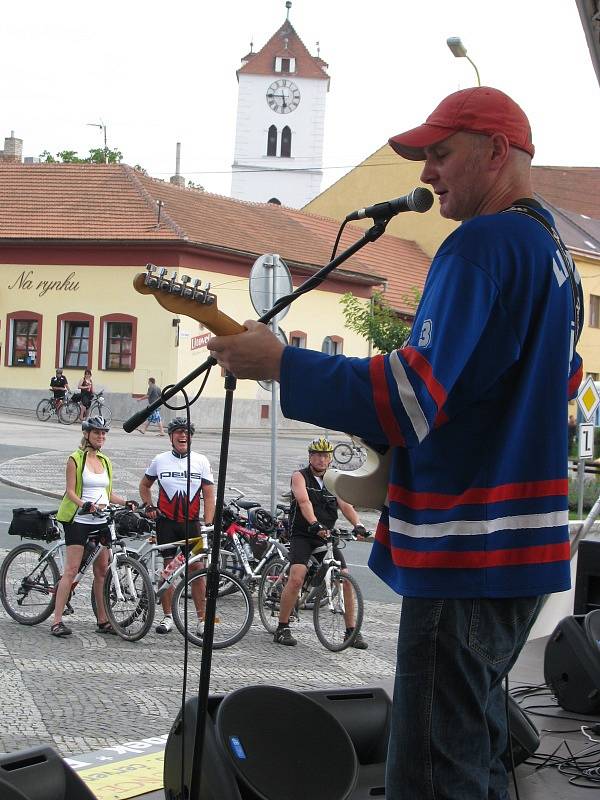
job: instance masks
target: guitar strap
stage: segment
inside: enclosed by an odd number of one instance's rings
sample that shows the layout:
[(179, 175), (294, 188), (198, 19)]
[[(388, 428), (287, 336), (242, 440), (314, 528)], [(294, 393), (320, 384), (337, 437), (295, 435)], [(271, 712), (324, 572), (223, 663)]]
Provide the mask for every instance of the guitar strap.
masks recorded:
[(575, 276), (575, 271), (572, 258), (556, 229), (552, 226), (544, 216), (525, 200), (518, 200), (515, 204), (501, 212), (515, 212), (527, 215), (543, 226), (552, 237), (559, 251), (569, 279), (573, 301), (575, 330), (575, 337), (574, 341), (576, 346), (580, 336), (583, 326), (583, 311), (581, 299), (581, 292), (578, 286), (578, 282)]

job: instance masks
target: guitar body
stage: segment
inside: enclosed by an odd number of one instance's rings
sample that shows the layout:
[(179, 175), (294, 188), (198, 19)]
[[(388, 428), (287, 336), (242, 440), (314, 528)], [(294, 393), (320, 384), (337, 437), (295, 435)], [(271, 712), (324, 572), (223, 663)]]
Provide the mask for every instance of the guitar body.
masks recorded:
[(333, 468), (329, 468), (325, 474), (324, 481), (326, 488), (341, 499), (355, 506), (379, 510), (384, 506), (387, 496), (388, 483), (391, 464), (391, 457), (392, 449), (390, 448), (383, 454), (378, 453), (362, 440), (358, 439), (361, 445), (365, 448), (367, 455), (365, 462), (357, 469), (353, 471), (344, 471)]

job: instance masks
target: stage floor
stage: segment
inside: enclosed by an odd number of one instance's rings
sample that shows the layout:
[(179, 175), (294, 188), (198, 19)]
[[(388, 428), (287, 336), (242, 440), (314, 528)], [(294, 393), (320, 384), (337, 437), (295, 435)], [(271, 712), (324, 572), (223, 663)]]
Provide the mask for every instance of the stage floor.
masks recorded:
[[(544, 659), (547, 637), (528, 642), (510, 676), (510, 691), (523, 710), (527, 711), (540, 734), (540, 747), (531, 762), (519, 765), (516, 770), (520, 800), (582, 800), (590, 797), (589, 788), (600, 790), (600, 734), (591, 734), (598, 741), (597, 745), (587, 739), (580, 729), (581, 725), (600, 723), (600, 716), (572, 714), (560, 708), (548, 690), (544, 690)], [(581, 785), (575, 785), (569, 781), (574, 779), (576, 764), (585, 769), (598, 768), (598, 782), (581, 781)], [(139, 800), (164, 800), (164, 791), (157, 791), (141, 796)], [(568, 774), (561, 773), (558, 768), (558, 761), (563, 761), (563, 768), (570, 769)], [(545, 760), (554, 752), (554, 758), (543, 765)], [(517, 797), (511, 784), (511, 798)], [(531, 691), (526, 693), (526, 687), (531, 687)]]

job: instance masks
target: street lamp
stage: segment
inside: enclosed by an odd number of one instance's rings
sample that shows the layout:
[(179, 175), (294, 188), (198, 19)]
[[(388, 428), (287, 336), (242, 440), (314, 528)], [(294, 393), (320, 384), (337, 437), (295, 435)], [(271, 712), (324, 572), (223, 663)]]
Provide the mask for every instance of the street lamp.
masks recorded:
[(455, 57), (459, 58), (464, 57), (471, 63), (476, 73), (478, 86), (481, 86), (481, 83), (478, 68), (472, 60), (467, 54), (466, 48), (459, 37), (449, 37), (447, 40), (447, 45)]

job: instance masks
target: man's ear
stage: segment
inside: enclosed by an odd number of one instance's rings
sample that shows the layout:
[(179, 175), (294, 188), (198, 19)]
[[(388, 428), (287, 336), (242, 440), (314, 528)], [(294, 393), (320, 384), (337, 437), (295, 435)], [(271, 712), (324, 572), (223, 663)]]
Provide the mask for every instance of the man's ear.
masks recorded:
[(489, 164), (492, 169), (498, 170), (504, 166), (509, 155), (510, 149), (510, 144), (506, 136), (501, 133), (497, 133), (490, 136), (491, 148), (491, 154)]

